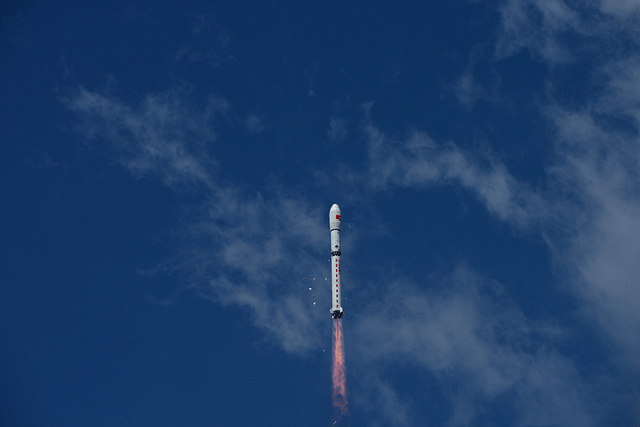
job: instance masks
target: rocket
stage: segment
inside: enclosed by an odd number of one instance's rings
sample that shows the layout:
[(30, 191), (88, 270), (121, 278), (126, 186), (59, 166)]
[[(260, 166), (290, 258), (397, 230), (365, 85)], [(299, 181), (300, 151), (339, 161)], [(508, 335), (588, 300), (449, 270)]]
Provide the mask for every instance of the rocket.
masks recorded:
[(332, 317), (338, 319), (343, 317), (341, 286), (341, 243), (340, 239), (341, 223), (341, 212), (338, 204), (333, 204), (329, 213), (329, 219), (331, 239), (331, 250), (332, 304), (330, 311)]

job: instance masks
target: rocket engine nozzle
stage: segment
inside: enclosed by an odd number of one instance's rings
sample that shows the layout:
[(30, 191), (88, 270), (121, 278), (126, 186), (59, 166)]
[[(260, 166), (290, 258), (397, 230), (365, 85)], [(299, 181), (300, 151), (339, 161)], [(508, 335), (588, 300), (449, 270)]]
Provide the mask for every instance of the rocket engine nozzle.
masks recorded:
[(334, 319), (340, 319), (342, 318), (344, 314), (342, 308), (341, 308), (333, 310), (332, 308), (331, 314)]

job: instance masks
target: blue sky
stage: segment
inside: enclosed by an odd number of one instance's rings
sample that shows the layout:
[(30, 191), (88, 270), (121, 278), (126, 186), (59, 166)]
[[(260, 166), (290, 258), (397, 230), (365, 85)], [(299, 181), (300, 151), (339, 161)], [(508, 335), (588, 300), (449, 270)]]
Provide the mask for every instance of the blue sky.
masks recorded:
[(2, 426), (202, 426), (207, 425), (332, 426), (330, 373), (329, 248), (328, 210), (338, 202), (343, 215), (343, 320), (351, 417), (338, 424), (356, 426), (640, 426), (640, 174), (640, 6), (631, 0), (531, 0), (419, 2), (280, 2), (67, 2), (7, 1), (1, 9), (0, 220), (0, 419)]

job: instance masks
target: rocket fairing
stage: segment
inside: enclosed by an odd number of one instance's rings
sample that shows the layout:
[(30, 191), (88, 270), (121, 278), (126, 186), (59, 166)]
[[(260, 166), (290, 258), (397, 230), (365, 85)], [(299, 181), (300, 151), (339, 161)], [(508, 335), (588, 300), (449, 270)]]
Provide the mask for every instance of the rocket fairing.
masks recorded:
[(339, 207), (337, 204), (333, 204), (329, 212), (331, 241), (331, 250), (332, 304), (330, 311), (333, 318), (342, 318), (343, 314), (341, 287), (341, 243), (340, 239), (341, 223), (341, 212)]

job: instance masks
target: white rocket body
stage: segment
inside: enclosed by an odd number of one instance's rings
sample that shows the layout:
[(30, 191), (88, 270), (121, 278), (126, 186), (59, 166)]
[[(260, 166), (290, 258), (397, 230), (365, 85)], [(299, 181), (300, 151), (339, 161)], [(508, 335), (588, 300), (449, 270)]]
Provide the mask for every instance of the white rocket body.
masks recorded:
[(330, 311), (333, 318), (342, 318), (343, 314), (341, 286), (341, 243), (340, 239), (341, 223), (341, 212), (339, 207), (337, 204), (333, 204), (330, 210), (329, 217), (330, 221), (331, 244), (332, 300), (332, 305)]

